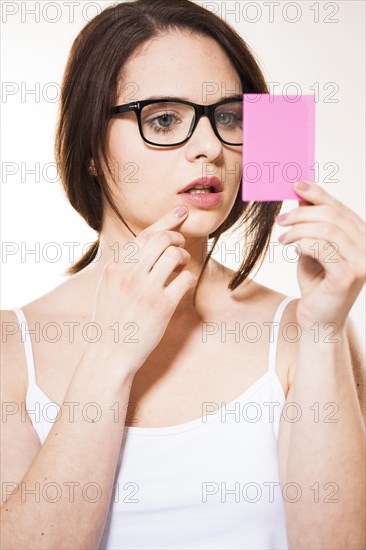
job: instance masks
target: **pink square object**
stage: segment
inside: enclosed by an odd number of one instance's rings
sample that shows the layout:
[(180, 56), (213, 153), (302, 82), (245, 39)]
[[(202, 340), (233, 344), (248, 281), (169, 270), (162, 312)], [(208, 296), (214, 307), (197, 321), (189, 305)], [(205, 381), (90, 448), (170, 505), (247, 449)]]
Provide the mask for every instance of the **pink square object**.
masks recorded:
[(314, 182), (315, 145), (315, 95), (293, 95), (243, 94), (243, 164), (242, 201), (281, 201), (287, 199), (302, 200), (293, 189), (293, 183), (299, 179), (303, 179)]

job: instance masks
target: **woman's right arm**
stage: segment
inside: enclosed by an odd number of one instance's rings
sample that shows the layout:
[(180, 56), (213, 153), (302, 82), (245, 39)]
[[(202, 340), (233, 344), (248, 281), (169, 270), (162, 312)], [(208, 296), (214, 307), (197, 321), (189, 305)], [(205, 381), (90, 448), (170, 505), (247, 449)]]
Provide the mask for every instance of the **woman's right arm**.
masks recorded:
[[(2, 419), (1, 442), (3, 452), (2, 487), (9, 488), (15, 484), (15, 491), (6, 498), (1, 507), (1, 549), (91, 549), (98, 548), (108, 513), (123, 434), (129, 396), (134, 375), (160, 341), (177, 306), (187, 291), (195, 285), (198, 277), (185, 270), (167, 285), (167, 279), (177, 267), (189, 263), (190, 255), (184, 248), (185, 238), (177, 231), (172, 230), (183, 221), (171, 212), (145, 230), (136, 239), (138, 254), (135, 262), (107, 262), (97, 288), (93, 319), (103, 331), (100, 342), (89, 344), (74, 372), (61, 407), (61, 415), (54, 423), (43, 445), (36, 442), (35, 434), (28, 418), (26, 422), (22, 421), (21, 414), (10, 414), (12, 402), (15, 408), (22, 407), (21, 381), (16, 375), (14, 353), (6, 353), (2, 368), (3, 385), (2, 406), (7, 413)], [(118, 320), (120, 328), (132, 323), (139, 329), (132, 342), (121, 338), (115, 341), (114, 333), (107, 329)], [(89, 422), (97, 412), (96, 422)]]
[[(1, 482), (2, 492), (1, 521), (1, 549), (86, 549), (97, 548), (103, 529), (112, 495), (112, 488), (121, 445), (126, 414), (126, 409), (133, 377), (126, 368), (124, 376), (119, 369), (118, 378), (112, 368), (108, 368), (96, 357), (91, 357), (86, 353), (76, 368), (63, 403), (75, 404), (61, 407), (62, 415), (54, 423), (43, 445), (35, 441), (35, 433), (28, 418), (24, 421), (24, 406), (10, 374), (2, 376), (2, 424), (1, 428), (2, 454)], [(95, 422), (91, 421), (98, 409), (100, 417)], [(99, 406), (85, 408), (86, 404), (95, 402)], [(2, 370), (11, 369), (11, 365), (4, 365)], [(26, 469), (25, 475), (18, 474)]]

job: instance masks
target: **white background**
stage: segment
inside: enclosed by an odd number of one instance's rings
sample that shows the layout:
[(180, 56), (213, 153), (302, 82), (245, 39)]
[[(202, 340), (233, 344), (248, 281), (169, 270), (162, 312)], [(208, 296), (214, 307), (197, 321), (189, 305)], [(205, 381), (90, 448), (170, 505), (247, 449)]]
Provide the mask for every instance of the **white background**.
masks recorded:
[[(72, 42), (83, 26), (103, 8), (117, 2), (90, 2), (81, 0), (70, 7), (70, 2), (2, 2), (2, 103), (2, 207), (1, 237), (3, 242), (1, 299), (2, 309), (24, 305), (55, 287), (65, 279), (64, 272), (70, 264), (68, 242), (76, 242), (74, 261), (81, 255), (83, 246), (95, 240), (96, 234), (72, 208), (65, 198), (54, 169), (53, 145), (58, 103), (59, 87), (66, 61)], [(289, 83), (295, 82), (300, 92), (317, 95), (316, 160), (319, 164), (319, 182), (328, 191), (356, 212), (361, 218), (365, 219), (365, 169), (364, 162), (365, 140), (365, 38), (364, 34), (365, 2), (348, 0), (333, 2), (320, 1), (276, 2), (195, 2), (221, 15), (246, 41), (254, 53), (268, 82), (278, 83), (271, 93), (297, 93)], [(272, 237), (272, 262), (268, 258), (254, 280), (288, 295), (300, 296), (296, 275), (296, 264), (285, 260), (283, 245), (277, 244), (277, 236), (286, 230), (275, 225)], [(363, 341), (365, 332), (365, 288), (350, 311)], [(236, 255), (228, 252), (235, 249), (235, 235), (227, 241), (228, 257), (213, 255), (215, 259), (235, 269), (241, 262), (241, 246), (236, 245)], [(297, 201), (284, 201), (282, 213), (297, 207)], [(49, 242), (58, 243), (60, 258), (53, 262), (57, 249), (46, 247)], [(23, 256), (21, 252), (38, 247), (40, 253)], [(326, 168), (327, 163), (335, 163), (339, 168), (337, 174)], [(13, 255), (4, 255), (4, 248), (13, 247)], [(29, 169), (36, 169), (36, 175), (26, 174)]]

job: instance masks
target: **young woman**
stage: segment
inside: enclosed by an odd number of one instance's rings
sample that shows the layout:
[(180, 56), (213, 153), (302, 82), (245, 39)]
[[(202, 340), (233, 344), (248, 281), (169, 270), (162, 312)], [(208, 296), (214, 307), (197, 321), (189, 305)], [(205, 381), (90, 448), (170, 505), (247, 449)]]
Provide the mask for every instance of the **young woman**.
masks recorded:
[[(296, 188), (301, 204), (278, 223), (289, 228), (282, 243), (297, 242), (302, 250), (297, 272), (302, 297), (285, 296), (248, 278), (265, 254), (281, 203), (243, 203), (241, 199), (242, 149), (241, 97), (244, 92), (268, 93), (263, 75), (244, 41), (221, 19), (190, 1), (140, 0), (108, 8), (86, 25), (73, 44), (64, 77), (56, 151), (62, 181), (71, 204), (98, 233), (96, 244), (70, 270), (70, 278), (52, 291), (26, 305), (3, 312), (2, 423), (2, 548), (207, 549), (363, 548), (363, 362), (349, 312), (365, 282), (364, 221), (317, 184), (300, 182)], [(219, 237), (238, 222), (246, 225), (247, 248), (241, 269), (235, 273), (210, 257)], [(337, 244), (336, 263), (326, 262), (330, 252), (322, 247), (330, 239)], [(186, 192), (187, 187), (213, 186), (212, 190)], [(315, 240), (321, 244), (317, 260), (311, 251)], [(208, 238), (215, 238), (210, 253), (207, 249)], [(256, 327), (257, 339), (246, 329)]]

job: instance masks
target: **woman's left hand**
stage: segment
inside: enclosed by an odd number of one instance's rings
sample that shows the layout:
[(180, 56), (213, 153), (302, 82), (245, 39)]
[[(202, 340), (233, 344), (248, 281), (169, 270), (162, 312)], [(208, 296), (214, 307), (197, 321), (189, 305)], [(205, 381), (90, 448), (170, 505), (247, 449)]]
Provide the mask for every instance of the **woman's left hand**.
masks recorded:
[(297, 243), (299, 258), (297, 269), (297, 276), (302, 296), (297, 305), (297, 322), (303, 327), (307, 329), (318, 321), (323, 329), (325, 323), (334, 323), (342, 330), (349, 313), (366, 280), (366, 257), (365, 250), (366, 224), (357, 214), (318, 185), (314, 183), (306, 181), (310, 188), (304, 190), (295, 185), (294, 190), (303, 200), (299, 201), (299, 206), (286, 214), (284, 220), (274, 220), (282, 226), (294, 226), (279, 238), (281, 244)]

